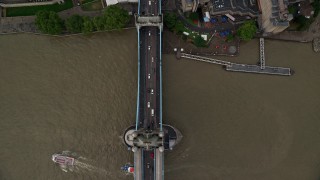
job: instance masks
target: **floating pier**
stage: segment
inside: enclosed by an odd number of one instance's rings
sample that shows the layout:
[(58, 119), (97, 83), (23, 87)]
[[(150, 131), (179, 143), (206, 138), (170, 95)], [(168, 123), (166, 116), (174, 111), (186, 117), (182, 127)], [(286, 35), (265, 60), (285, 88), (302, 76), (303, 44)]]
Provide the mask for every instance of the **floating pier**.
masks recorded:
[(198, 61), (210, 63), (224, 66), (227, 71), (239, 72), (252, 73), (264, 74), (277, 75), (288, 76), (292, 75), (292, 71), (290, 68), (278, 67), (266, 66), (265, 63), (264, 43), (264, 39), (260, 38), (260, 58), (259, 65), (240, 64), (227, 61), (221, 60), (190, 54), (184, 53), (178, 50), (177, 53), (177, 57), (179, 58), (181, 57)]
[(261, 70), (261, 66), (256, 65), (238, 64), (233, 63), (231, 66), (226, 66), (226, 70), (229, 71), (239, 72), (254, 73), (264, 74), (279, 75), (288, 76), (292, 75), (291, 70), (290, 68), (276, 67), (264, 66), (263, 70), (262, 68)]

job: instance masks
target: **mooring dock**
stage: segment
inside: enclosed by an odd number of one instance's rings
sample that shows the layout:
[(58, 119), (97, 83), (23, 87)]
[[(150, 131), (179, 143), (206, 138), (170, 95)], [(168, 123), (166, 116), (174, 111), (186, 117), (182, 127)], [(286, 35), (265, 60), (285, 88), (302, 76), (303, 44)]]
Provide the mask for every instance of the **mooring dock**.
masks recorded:
[(181, 52), (178, 49), (177, 56), (178, 58), (182, 57), (188, 59), (215, 64), (221, 65), (224, 66), (227, 71), (239, 72), (252, 73), (264, 74), (277, 75), (288, 76), (292, 75), (292, 70), (290, 69), (291, 68), (266, 66), (265, 63), (264, 41), (264, 40), (265, 39), (261, 38), (260, 39), (260, 56), (259, 65), (242, 64), (234, 63), (228, 61), (220, 60), (212, 58), (195, 55)]

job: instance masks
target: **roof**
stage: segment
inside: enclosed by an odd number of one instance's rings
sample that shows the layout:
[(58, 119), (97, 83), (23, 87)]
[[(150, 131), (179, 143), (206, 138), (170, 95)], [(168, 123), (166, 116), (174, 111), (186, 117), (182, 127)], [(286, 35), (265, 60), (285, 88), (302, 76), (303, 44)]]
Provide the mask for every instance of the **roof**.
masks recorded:
[(211, 13), (214, 14), (225, 14), (225, 12), (229, 11), (230, 14), (237, 14), (246, 15), (257, 16), (259, 13), (259, 9), (258, 5), (257, 0), (211, 0), (213, 5), (213, 9)]

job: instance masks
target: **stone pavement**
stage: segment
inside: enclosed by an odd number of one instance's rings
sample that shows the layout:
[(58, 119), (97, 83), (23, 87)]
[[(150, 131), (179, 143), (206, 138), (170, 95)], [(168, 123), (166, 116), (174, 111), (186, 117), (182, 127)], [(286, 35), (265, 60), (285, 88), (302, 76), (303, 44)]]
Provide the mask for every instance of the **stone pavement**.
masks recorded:
[(10, 17), (0, 18), (0, 33), (4, 34), (7, 33), (28, 32), (32, 32), (36, 33), (38, 32), (36, 28), (34, 23), (35, 19), (35, 16), (26, 16), (24, 17)]

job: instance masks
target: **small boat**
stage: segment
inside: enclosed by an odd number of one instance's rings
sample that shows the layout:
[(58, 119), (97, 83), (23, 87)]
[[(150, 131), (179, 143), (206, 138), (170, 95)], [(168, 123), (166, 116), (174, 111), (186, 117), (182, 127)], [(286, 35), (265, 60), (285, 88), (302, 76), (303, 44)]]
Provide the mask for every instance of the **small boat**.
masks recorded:
[(121, 170), (125, 171), (124, 172), (133, 174), (134, 172), (134, 166), (128, 163), (129, 164), (125, 164), (125, 165), (121, 167)]
[(58, 154), (53, 154), (52, 157), (52, 161), (60, 165), (61, 166), (65, 167), (68, 166), (73, 166), (75, 161), (76, 160), (72, 157), (66, 156), (68, 155)]

